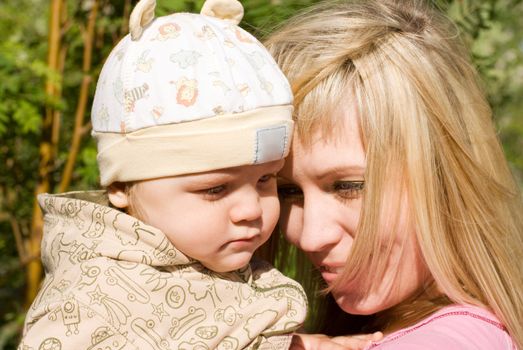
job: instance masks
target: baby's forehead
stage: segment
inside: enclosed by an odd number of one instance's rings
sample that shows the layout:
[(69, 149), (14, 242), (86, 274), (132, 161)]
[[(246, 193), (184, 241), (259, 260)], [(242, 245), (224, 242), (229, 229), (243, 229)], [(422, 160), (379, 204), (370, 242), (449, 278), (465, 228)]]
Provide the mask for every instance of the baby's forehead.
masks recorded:
[(197, 179), (225, 177), (229, 177), (231, 178), (235, 177), (239, 178), (249, 175), (247, 174), (268, 173), (275, 173), (279, 171), (283, 167), (284, 163), (284, 159), (280, 159), (274, 161), (258, 164), (250, 164), (239, 166), (223, 168), (209, 171), (184, 175), (179, 175), (179, 177), (184, 177), (188, 179)]

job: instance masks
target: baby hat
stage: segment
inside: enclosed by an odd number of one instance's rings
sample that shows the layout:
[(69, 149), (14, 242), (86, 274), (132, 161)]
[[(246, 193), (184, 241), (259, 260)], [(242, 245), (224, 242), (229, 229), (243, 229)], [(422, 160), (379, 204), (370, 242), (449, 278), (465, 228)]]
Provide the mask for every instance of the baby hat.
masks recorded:
[(92, 111), (92, 134), (97, 142), (101, 185), (106, 186), (114, 182), (124, 182), (202, 172), (237, 166), (262, 163), (284, 158), (288, 153), (293, 128), (292, 113), (292, 95), (288, 81), (263, 45), (238, 25), (243, 15), (243, 6), (237, 0), (214, 0), (205, 2), (200, 14), (180, 13), (154, 18), (155, 0), (140, 0), (130, 16), (130, 34), (124, 37), (111, 52), (103, 67), (97, 84)]

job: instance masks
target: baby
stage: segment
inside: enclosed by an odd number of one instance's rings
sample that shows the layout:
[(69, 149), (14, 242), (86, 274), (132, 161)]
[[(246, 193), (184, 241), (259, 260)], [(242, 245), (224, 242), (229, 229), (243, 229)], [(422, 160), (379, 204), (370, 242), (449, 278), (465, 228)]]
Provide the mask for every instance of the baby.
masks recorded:
[(115, 47), (104, 65), (97, 85), (92, 112), (93, 135), (97, 142), (101, 183), (107, 190), (38, 196), (45, 215), (45, 229), (42, 245), (42, 259), (46, 272), (45, 282), (27, 315), (21, 349), (288, 349), (293, 332), (302, 325), (308, 303), (301, 286), (266, 263), (251, 260), (254, 251), (268, 239), (276, 224), (279, 213), (275, 174), (279, 171), (288, 152), (292, 133), (292, 95), (287, 81), (263, 46), (252, 36), (237, 26), (243, 15), (243, 7), (235, 0), (221, 0), (204, 3), (201, 15), (181, 13), (154, 19), (155, 1), (141, 0), (131, 14), (130, 33)]

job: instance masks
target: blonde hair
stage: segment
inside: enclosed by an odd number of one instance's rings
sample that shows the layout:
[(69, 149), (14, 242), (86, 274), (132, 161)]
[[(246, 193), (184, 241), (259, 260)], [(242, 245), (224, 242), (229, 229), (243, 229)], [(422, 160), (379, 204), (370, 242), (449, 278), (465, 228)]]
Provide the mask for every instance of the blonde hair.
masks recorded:
[[(319, 131), (332, 138), (339, 122), (332, 117), (349, 92), (353, 95), (359, 112), (362, 137), (367, 157), (364, 200), (358, 232), (347, 263), (348, 268), (337, 287), (360, 276), (376, 276), (369, 283), (377, 283), (384, 272), (387, 254), (368, 254), (379, 251), (378, 229), (383, 219), (384, 207), (381, 193), (391, 184), (387, 179), (400, 176), (409, 199), (411, 220), (414, 224), (420, 252), (438, 288), (451, 302), (471, 304), (486, 307), (497, 315), (519, 347), (523, 349), (523, 291), (522, 262), (523, 209), (520, 191), (511, 174), (492, 123), (491, 111), (455, 26), (443, 15), (420, 1), (399, 0), (393, 1), (370, 0), (353, 2), (324, 2), (296, 16), (271, 35), (265, 43), (290, 81), (295, 97), (295, 117), (299, 140), (306, 145), (313, 133)], [(410, 301), (404, 305), (411, 324), (427, 314), (418, 312)], [(428, 311), (433, 312), (444, 303), (437, 303)]]

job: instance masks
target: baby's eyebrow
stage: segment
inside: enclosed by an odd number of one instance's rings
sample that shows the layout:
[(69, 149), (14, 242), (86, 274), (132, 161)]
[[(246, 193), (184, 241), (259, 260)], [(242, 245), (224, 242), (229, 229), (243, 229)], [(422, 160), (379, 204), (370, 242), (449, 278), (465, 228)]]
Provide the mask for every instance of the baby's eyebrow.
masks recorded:
[(190, 176), (189, 181), (194, 184), (203, 185), (209, 184), (210, 185), (214, 185), (218, 183), (228, 182), (238, 177), (238, 174), (224, 173), (205, 173), (201, 174), (195, 174)]
[(285, 163), (283, 162), (279, 163), (279, 162), (270, 166), (268, 169), (271, 172), (277, 172), (281, 171), (284, 166)]

